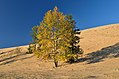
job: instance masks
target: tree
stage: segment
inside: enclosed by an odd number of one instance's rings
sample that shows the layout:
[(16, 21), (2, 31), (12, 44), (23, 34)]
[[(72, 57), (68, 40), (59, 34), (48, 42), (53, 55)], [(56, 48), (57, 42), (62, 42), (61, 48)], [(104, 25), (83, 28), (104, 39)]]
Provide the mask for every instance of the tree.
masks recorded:
[(74, 21), (71, 15), (66, 15), (66, 17), (65, 17), (68, 22), (70, 27), (72, 27), (72, 31), (70, 32), (71, 34), (70, 38), (71, 38), (70, 42), (70, 46), (68, 47), (69, 49), (67, 56), (69, 56), (67, 58), (67, 62), (72, 63), (78, 59), (78, 55), (81, 54), (83, 54), (83, 50), (79, 47), (81, 46), (77, 44), (81, 41), (80, 40), (79, 36), (81, 32), (80, 33), (80, 29), (76, 28), (75, 23), (76, 25), (75, 19)]
[(33, 52), (37, 55), (37, 57), (42, 59), (46, 59), (50, 58), (53, 59), (56, 67), (58, 66), (58, 61), (64, 60), (65, 61), (69, 61), (72, 57), (74, 58), (79, 51), (77, 53), (76, 49), (77, 50), (76, 42), (77, 44), (76, 40), (79, 40), (77, 36), (76, 38), (75, 22), (72, 18), (72, 16), (70, 15), (64, 15), (63, 13), (59, 12), (57, 7), (55, 7), (53, 11), (49, 10), (45, 15), (43, 20), (40, 24), (40, 25), (36, 27), (36, 26), (32, 28), (33, 32), (33, 38), (35, 43), (39, 46), (37, 50)]
[(35, 25), (32, 29), (32, 34), (31, 34), (33, 41), (32, 43), (29, 43), (28, 51), (27, 54), (31, 54), (38, 48), (36, 47), (38, 42), (37, 36), (38, 34), (37, 35), (38, 31), (38, 27), (36, 26)]

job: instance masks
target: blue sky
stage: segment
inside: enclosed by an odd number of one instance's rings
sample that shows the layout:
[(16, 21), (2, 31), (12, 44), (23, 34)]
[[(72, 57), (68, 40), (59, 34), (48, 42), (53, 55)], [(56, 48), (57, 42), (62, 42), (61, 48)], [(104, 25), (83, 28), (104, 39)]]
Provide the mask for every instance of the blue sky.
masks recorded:
[(31, 43), (31, 38), (30, 34), (31, 32), (31, 28), (35, 25), (39, 25), (39, 24), (43, 17), (46, 11), (47, 12), (49, 10), (54, 8), (54, 6), (57, 6), (61, 12), (62, 12), (65, 14), (72, 14), (77, 24), (75, 25), (81, 29), (85, 29), (102, 25), (117, 23), (119, 23), (119, 0), (0, 0), (0, 48), (15, 46), (24, 45), (29, 43), (30, 41)]

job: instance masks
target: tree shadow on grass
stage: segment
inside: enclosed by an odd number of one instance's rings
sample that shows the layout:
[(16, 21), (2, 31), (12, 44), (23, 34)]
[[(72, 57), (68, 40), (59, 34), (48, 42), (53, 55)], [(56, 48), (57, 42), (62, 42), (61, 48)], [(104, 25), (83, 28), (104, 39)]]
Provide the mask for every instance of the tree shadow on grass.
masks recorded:
[(82, 62), (86, 61), (87, 63), (88, 64), (95, 63), (99, 62), (104, 61), (105, 58), (114, 58), (119, 57), (119, 43), (114, 44), (116, 45), (109, 46), (105, 48), (102, 48), (101, 50), (87, 54), (87, 56), (83, 58), (78, 59), (77, 63), (78, 62)]
[[(0, 64), (1, 65), (9, 64), (10, 63), (20, 60), (29, 59), (27, 58), (32, 58), (34, 55), (26, 57), (20, 58), (17, 57), (25, 55), (27, 54), (26, 53), (20, 54), (6, 58), (5, 58), (1, 60), (0, 61), (0, 62), (4, 62)], [(14, 60), (14, 58), (15, 58), (15, 59)]]
[(0, 65), (4, 65), (12, 63), (19, 60), (24, 60), (30, 58), (34, 57), (33, 56), (33, 55), (29, 57), (19, 58), (21, 59), (15, 59), (5, 62), (1, 64)]

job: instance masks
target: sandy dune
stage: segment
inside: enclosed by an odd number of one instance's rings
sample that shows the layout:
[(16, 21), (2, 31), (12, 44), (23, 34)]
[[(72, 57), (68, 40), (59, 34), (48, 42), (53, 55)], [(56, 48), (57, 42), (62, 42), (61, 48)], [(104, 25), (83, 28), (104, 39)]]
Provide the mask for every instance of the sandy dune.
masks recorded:
[[(113, 24), (111, 25), (101, 26), (99, 27), (83, 30), (80, 36), (81, 38), (80, 44), (84, 51), (85, 56), (83, 58), (79, 59), (79, 62), (72, 64), (67, 64), (65, 63), (61, 66), (57, 68), (53, 68), (53, 63), (51, 62), (46, 61), (42, 62), (40, 61), (35, 57), (31, 54), (25, 54), (26, 51), (28, 46), (14, 47), (15, 48), (0, 49), (0, 57), (3, 55), (2, 52), (7, 52), (11, 50), (15, 50), (16, 48), (20, 48), (22, 54), (16, 55), (16, 54), (12, 57), (11, 55), (11, 58), (7, 56), (6, 57), (8, 58), (0, 58), (0, 64), (1, 62), (0, 69), (0, 79), (119, 79), (119, 24)], [(12, 55), (12, 53), (9, 54)]]

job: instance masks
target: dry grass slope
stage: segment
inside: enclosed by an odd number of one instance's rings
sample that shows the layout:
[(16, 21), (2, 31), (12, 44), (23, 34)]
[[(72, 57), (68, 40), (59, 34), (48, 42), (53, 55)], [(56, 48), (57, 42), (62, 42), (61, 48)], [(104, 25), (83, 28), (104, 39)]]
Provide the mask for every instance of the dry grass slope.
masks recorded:
[[(81, 36), (81, 40), (80, 44), (81, 46), (84, 50), (85, 54), (83, 58), (79, 59), (79, 62), (72, 64), (68, 64), (64, 63), (61, 67), (55, 68), (51, 67), (53, 66), (53, 63), (52, 62), (44, 61), (42, 62), (40, 61), (31, 54), (25, 54), (25, 53), (27, 50), (28, 46), (15, 47), (13, 48), (0, 49), (0, 64), (1, 62), (0, 69), (0, 79), (119, 79), (119, 24), (111, 24), (113, 25), (108, 25), (94, 28), (83, 30), (82, 31)], [(16, 50), (16, 49), (20, 50), (20, 52), (14, 53)], [(2, 57), (3, 55), (3, 59)], [(12, 57), (9, 57), (10, 56)]]

